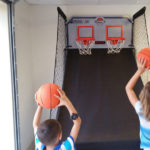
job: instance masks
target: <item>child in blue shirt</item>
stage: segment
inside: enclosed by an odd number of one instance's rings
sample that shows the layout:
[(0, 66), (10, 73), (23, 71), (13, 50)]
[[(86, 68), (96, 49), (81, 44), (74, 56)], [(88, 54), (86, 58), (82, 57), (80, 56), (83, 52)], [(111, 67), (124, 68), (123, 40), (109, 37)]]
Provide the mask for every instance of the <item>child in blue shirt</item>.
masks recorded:
[(62, 135), (62, 131), (60, 123), (56, 120), (52, 119), (49, 119), (41, 123), (40, 122), (41, 117), (43, 108), (40, 106), (39, 105), (37, 109), (33, 120), (33, 126), (35, 137), (35, 150), (75, 150), (75, 142), (76, 140), (80, 129), (81, 121), (80, 117), (78, 115), (76, 110), (68, 98), (65, 94), (60, 88), (58, 91), (59, 92), (59, 96), (55, 95), (60, 101), (58, 107), (61, 106), (65, 106), (68, 110), (73, 121), (73, 126), (71, 130), (70, 135), (65, 142), (61, 142)]
[(140, 100), (138, 99), (136, 93), (135, 95), (134, 89), (133, 89), (137, 81), (140, 77), (143, 72), (150, 68), (147, 68), (145, 69), (146, 60), (144, 58), (140, 58), (138, 61), (138, 69), (131, 79), (129, 81), (126, 86), (126, 92), (130, 102), (135, 109), (136, 112), (139, 118), (140, 122), (140, 140), (141, 142), (140, 147), (145, 150), (150, 150), (150, 82), (147, 82), (145, 86), (143, 88), (139, 96)]

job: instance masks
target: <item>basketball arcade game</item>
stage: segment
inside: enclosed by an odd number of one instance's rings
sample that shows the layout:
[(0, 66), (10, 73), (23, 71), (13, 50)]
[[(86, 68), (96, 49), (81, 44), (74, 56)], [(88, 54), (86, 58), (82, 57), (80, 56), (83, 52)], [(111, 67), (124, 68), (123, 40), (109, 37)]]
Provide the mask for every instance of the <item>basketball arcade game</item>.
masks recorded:
[(133, 48), (132, 37), (132, 22), (129, 18), (121, 17), (72, 17), (67, 23), (67, 44), (66, 49), (68, 50), (79, 49), (79, 53), (82, 55), (87, 55), (85, 54), (91, 55), (91, 49), (108, 49), (108, 54), (115, 53), (119, 53), (122, 47), (123, 48)]
[[(100, 149), (109, 149), (122, 150), (126, 149), (131, 150), (138, 150), (138, 119), (137, 119), (134, 111), (128, 102), (124, 89), (126, 83), (136, 69), (136, 63), (133, 54), (136, 42), (142, 36), (133, 31), (136, 25), (142, 23), (137, 20), (142, 19), (146, 9), (144, 8), (134, 15), (132, 20), (127, 18), (121, 17), (72, 17), (67, 23), (67, 18), (60, 8), (58, 8), (58, 24), (57, 41), (55, 65), (54, 83), (58, 84), (62, 88), (64, 89), (66, 93), (73, 103), (81, 116), (83, 124), (79, 135), (77, 149), (82, 150), (84, 149), (89, 150)], [(62, 125), (63, 129), (64, 139), (69, 133), (72, 123), (69, 119), (69, 113), (63, 108), (58, 111), (55, 109), (51, 110), (51, 116), (57, 116)], [(135, 90), (136, 90), (137, 94), (142, 86), (142, 82), (139, 81)], [(112, 45), (110, 55), (107, 54), (108, 50), (108, 39)], [(124, 43), (120, 46), (121, 50), (115, 47), (119, 40)], [(141, 30), (145, 33), (146, 25), (143, 25)], [(138, 41), (137, 45), (143, 43)], [(141, 46), (146, 47), (146, 44)], [(84, 56), (89, 55), (91, 56)]]

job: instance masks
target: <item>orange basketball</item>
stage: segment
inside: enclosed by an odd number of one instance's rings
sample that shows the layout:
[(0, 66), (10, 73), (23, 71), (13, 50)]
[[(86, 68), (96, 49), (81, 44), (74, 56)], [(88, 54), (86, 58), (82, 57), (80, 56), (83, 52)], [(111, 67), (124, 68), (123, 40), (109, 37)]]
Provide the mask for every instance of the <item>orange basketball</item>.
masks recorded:
[(57, 85), (52, 83), (47, 83), (49, 84), (45, 84), (41, 86), (38, 90), (35, 95), (35, 98), (38, 104), (43, 107), (48, 109), (56, 107), (59, 103), (59, 99), (54, 96), (55, 94), (59, 96), (59, 94), (57, 90), (57, 89), (61, 88)]
[(146, 68), (150, 66), (150, 48), (146, 48), (142, 49), (138, 54), (137, 57), (138, 61), (141, 57), (145, 59), (146, 59), (146, 65), (145, 66)]

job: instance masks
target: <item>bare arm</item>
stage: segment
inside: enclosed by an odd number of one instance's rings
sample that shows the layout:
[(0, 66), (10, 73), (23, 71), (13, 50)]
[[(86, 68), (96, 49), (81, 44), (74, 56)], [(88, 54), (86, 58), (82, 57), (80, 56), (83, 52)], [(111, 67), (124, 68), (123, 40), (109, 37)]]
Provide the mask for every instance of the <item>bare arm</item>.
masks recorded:
[[(81, 120), (80, 116), (76, 119), (78, 120), (73, 120), (73, 126), (71, 130), (70, 134), (73, 138), (75, 142), (76, 141), (78, 136), (81, 124)], [(77, 114), (77, 112), (73, 105), (72, 104), (68, 98), (68, 101), (66, 105), (67, 108), (69, 112), (70, 116), (74, 113)]]
[(136, 72), (129, 81), (126, 86), (126, 92), (130, 102), (134, 107), (135, 105), (138, 100), (137, 96), (134, 91), (134, 89), (133, 89), (142, 73), (146, 70), (145, 69), (144, 67), (146, 63), (146, 60), (142, 59), (138, 60), (138, 70)]
[(41, 120), (42, 112), (43, 108), (40, 106), (39, 105), (35, 113), (33, 121), (33, 125), (34, 133), (36, 133), (37, 129), (40, 124), (40, 118)]
[[(68, 109), (70, 116), (74, 113), (77, 114), (77, 112), (75, 108), (71, 102), (65, 94), (64, 91), (60, 90), (59, 91), (60, 97), (56, 96), (60, 101), (59, 107), (60, 106), (64, 106)], [(71, 130), (70, 134), (73, 138), (75, 142), (76, 141), (78, 136), (81, 124), (81, 118), (79, 117), (75, 120), (73, 120), (73, 126)]]

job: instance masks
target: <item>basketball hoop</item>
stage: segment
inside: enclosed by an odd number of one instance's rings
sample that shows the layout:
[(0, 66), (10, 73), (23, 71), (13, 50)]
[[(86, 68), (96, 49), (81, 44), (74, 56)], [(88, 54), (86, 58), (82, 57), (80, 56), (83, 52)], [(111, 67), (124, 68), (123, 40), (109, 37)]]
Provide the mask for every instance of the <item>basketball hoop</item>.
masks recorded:
[(107, 40), (108, 51), (106, 52), (109, 54), (120, 53), (121, 50), (124, 45), (125, 41), (125, 39), (120, 39), (122, 40)]
[[(78, 25), (77, 28), (77, 36), (76, 43), (78, 47), (79, 51), (79, 54), (82, 55), (89, 55), (93, 54), (91, 52), (91, 47), (92, 49), (94, 42), (95, 44), (94, 31), (94, 26), (92, 25)], [(82, 35), (81, 31), (83, 30), (85, 31), (89, 31), (92, 33), (90, 35), (86, 35), (86, 32), (85, 33), (85, 35)]]
[[(123, 25), (106, 25), (106, 41), (108, 49), (107, 53), (109, 54), (120, 53), (120, 52), (123, 47), (125, 42), (125, 38), (123, 36)], [(112, 35), (110, 34), (112, 30), (116, 30), (114, 29), (120, 30), (120, 35), (115, 37), (109, 35)]]
[(80, 41), (76, 40), (76, 44), (77, 44), (79, 50), (79, 54), (82, 55), (91, 55), (92, 54), (91, 51), (92, 46), (93, 48), (94, 41), (92, 40), (85, 40), (81, 41), (83, 40)]

